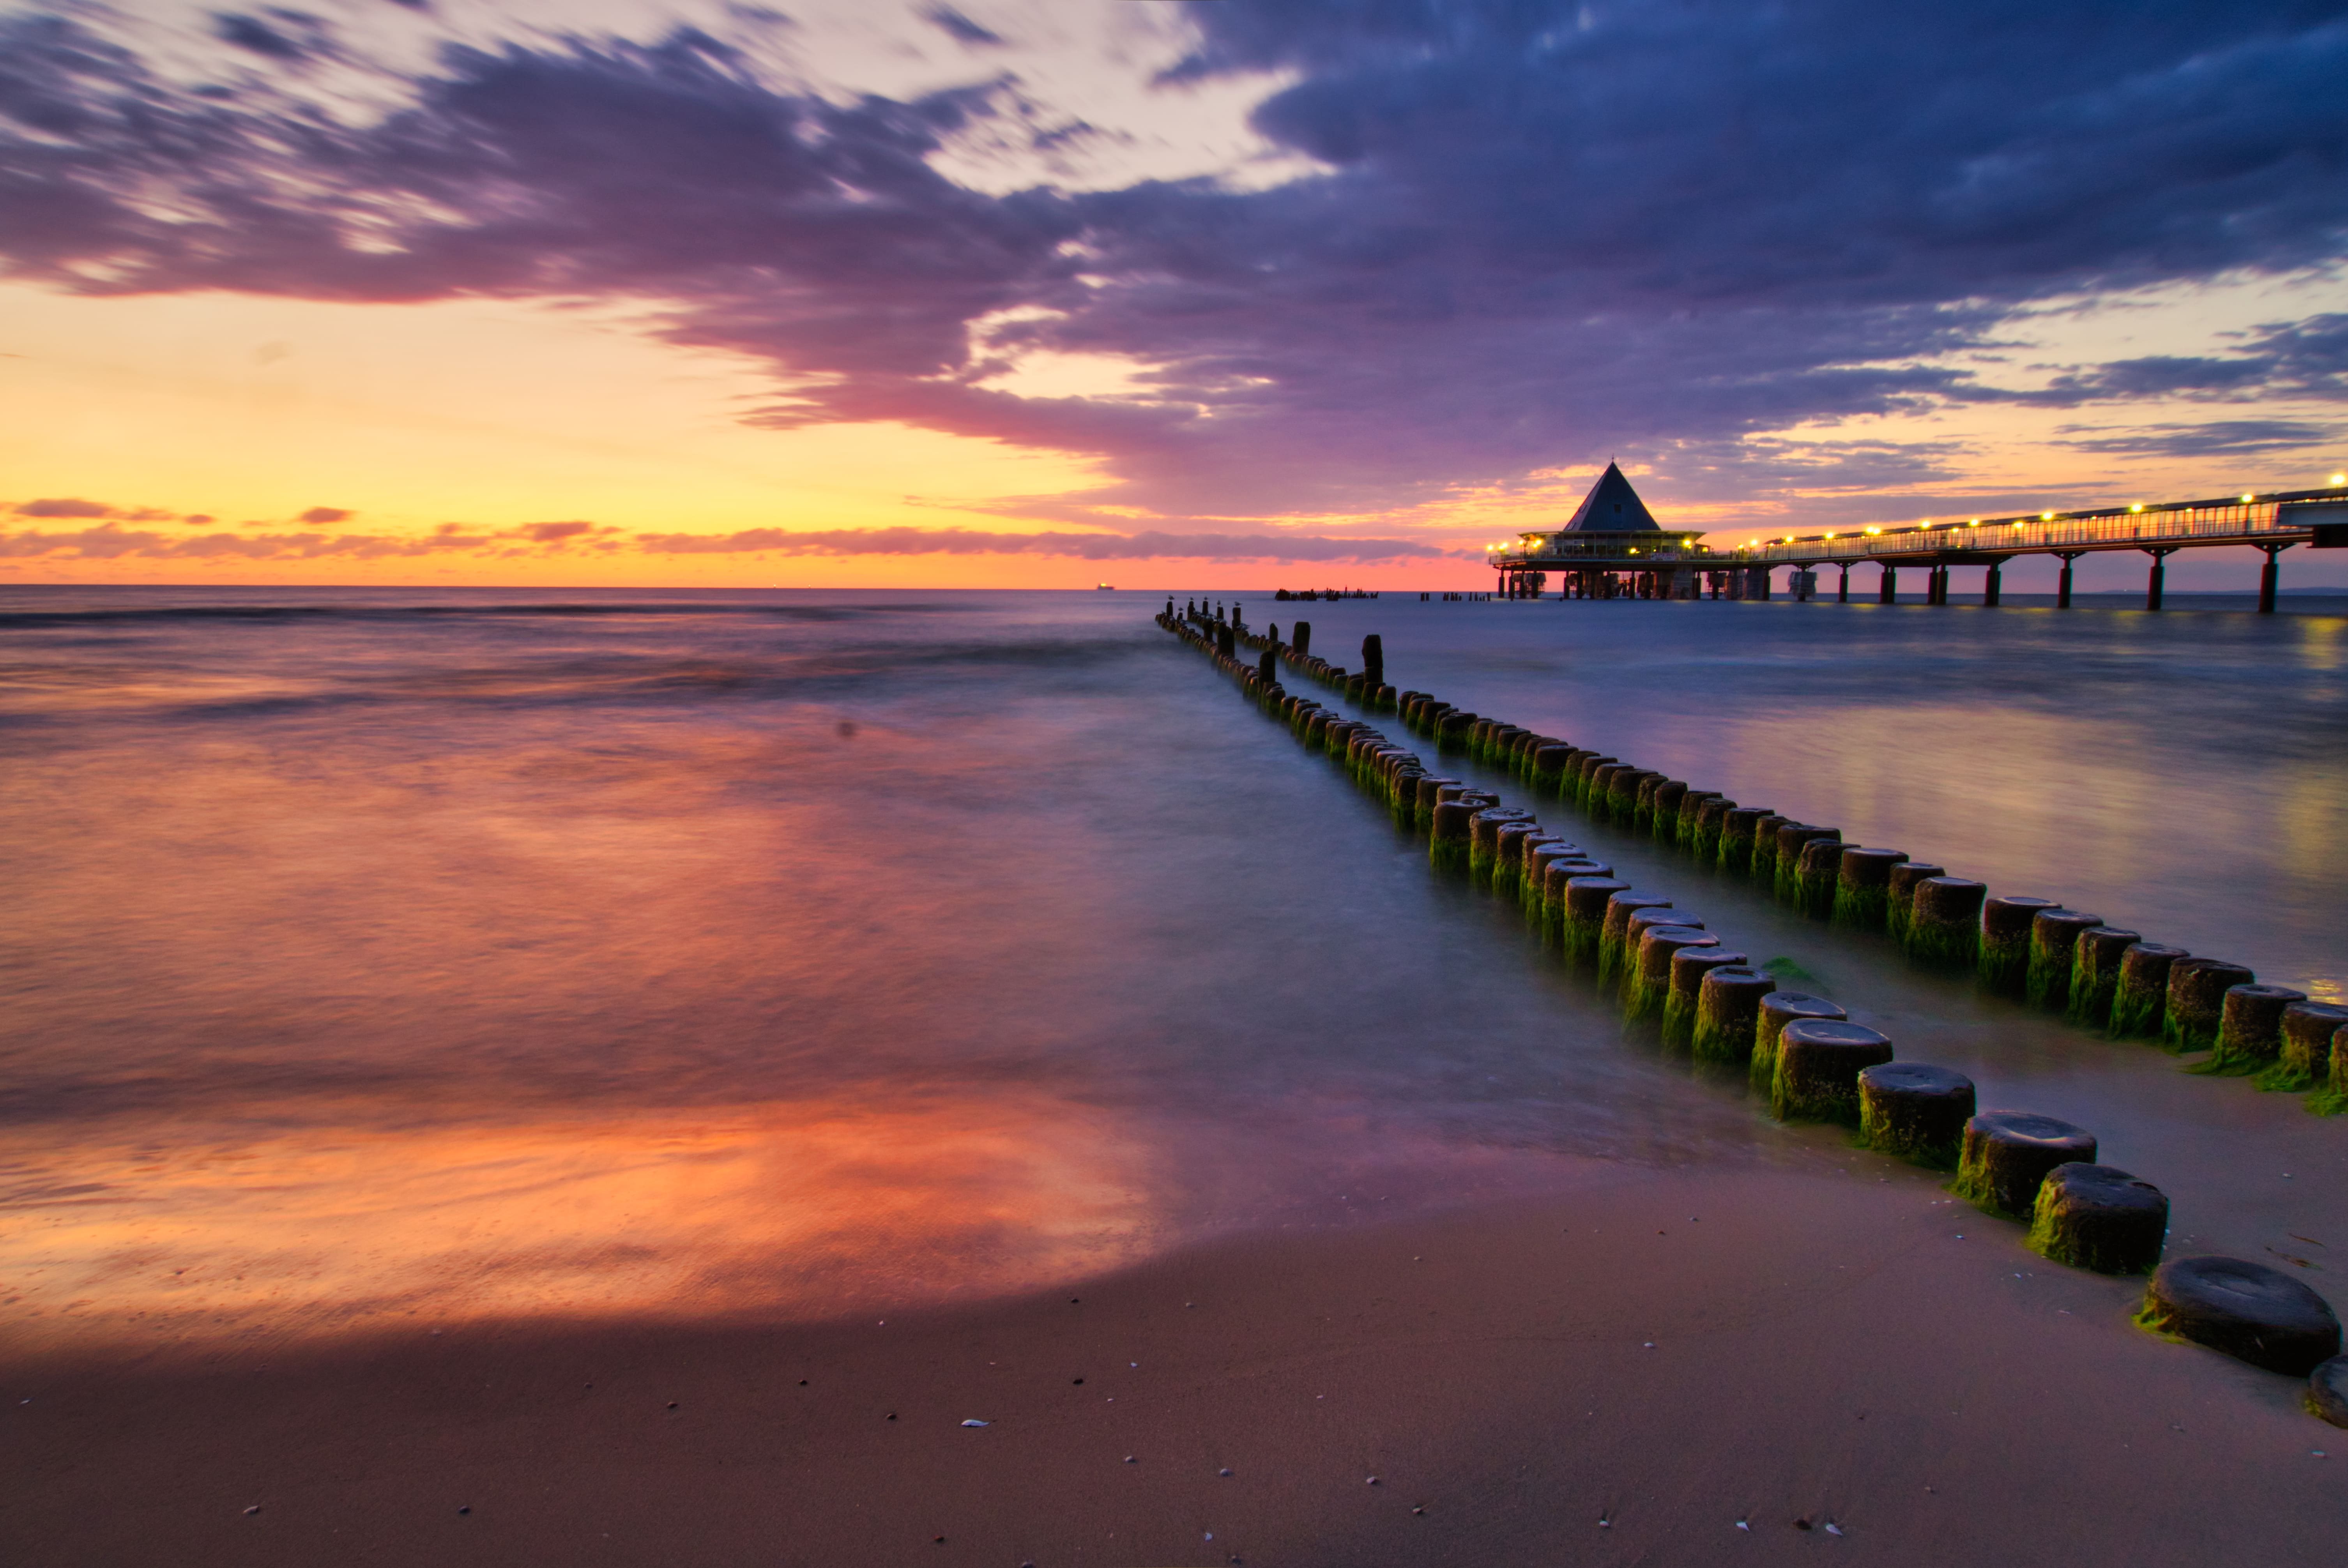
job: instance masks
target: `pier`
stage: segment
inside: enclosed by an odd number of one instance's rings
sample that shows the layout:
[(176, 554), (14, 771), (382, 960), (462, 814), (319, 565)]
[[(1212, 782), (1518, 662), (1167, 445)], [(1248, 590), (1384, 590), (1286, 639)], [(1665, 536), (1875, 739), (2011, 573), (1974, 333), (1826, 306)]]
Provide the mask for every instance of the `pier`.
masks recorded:
[(2184, 549), (2250, 546), (2264, 552), (2258, 610), (2274, 612), (2281, 552), (2294, 546), (2348, 549), (2348, 484), (2300, 491), (2249, 492), (2229, 497), (1941, 521), (1758, 538), (1730, 550), (1707, 547), (1700, 531), (1665, 529), (1657, 524), (1612, 463), (1572, 518), (1560, 530), (1524, 532), (1513, 548), (1496, 548), (1490, 558), (1502, 598), (1540, 598), (1550, 573), (1562, 575), (1566, 598), (1769, 600), (1773, 570), (1788, 566), (1791, 595), (1799, 601), (1816, 598), (1818, 569), (1838, 567), (1837, 600), (1849, 602), (1853, 565), (1877, 566), (1874, 598), (1882, 604), (1895, 603), (1900, 568), (1924, 572), (1927, 605), (1951, 603), (1953, 569), (1982, 569), (1981, 604), (2000, 603), (2003, 566), (2016, 556), (2047, 555), (2061, 560), (2056, 608), (2073, 605), (2073, 561), (2085, 554), (2132, 550), (2150, 557), (2145, 608), (2162, 609), (2167, 557)]

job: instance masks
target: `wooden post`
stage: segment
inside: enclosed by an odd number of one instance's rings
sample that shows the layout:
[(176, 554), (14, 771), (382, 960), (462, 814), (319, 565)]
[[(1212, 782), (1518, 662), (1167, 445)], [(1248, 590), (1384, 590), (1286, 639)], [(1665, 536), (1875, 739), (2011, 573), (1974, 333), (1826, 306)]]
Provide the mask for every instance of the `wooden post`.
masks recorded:
[(1897, 583), (1897, 569), (1888, 561), (1882, 564), (1878, 602), (1888, 605), (1896, 603)]

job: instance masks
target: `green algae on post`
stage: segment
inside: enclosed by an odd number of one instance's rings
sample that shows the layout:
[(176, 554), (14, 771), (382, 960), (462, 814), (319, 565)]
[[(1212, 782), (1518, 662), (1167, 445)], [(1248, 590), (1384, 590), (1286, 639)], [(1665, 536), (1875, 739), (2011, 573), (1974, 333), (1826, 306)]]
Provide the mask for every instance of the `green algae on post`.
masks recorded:
[(1876, 1030), (1844, 1020), (1803, 1018), (1788, 1023), (1779, 1034), (1771, 1084), (1771, 1112), (1780, 1121), (1827, 1122), (1857, 1125), (1859, 1121), (1859, 1075), (1868, 1068), (1892, 1061), (1895, 1052), (1889, 1038)]
[(1673, 959), (1677, 954), (1691, 948), (1715, 948), (1720, 945), (1717, 937), (1695, 926), (1651, 925), (1641, 930), (1623, 987), (1626, 1019), (1633, 1022), (1661, 1019), (1665, 1012), (1671, 990)]
[(2282, 1014), (2291, 1004), (2308, 1000), (2303, 992), (2272, 985), (2247, 983), (2231, 986), (2223, 995), (2218, 1035), (2209, 1058), (2188, 1070), (2195, 1072), (2237, 1076), (2258, 1073), (2277, 1061), (2281, 1054)]
[(1554, 794), (1562, 793), (1566, 767), (1573, 748), (1560, 744), (1548, 744), (1534, 752), (1532, 758), (1531, 784), (1537, 793)]
[(1501, 825), (1495, 842), (1496, 857), (1491, 875), (1491, 884), (1496, 893), (1513, 894), (1517, 892), (1523, 867), (1528, 840), (1538, 837), (1547, 838), (1539, 824), (1529, 818)]
[(1764, 995), (1758, 1003), (1754, 1040), (1748, 1064), (1749, 1081), (1761, 1092), (1768, 1092), (1775, 1079), (1779, 1041), (1784, 1030), (1794, 1022), (1807, 1020), (1843, 1020), (1848, 1016), (1844, 1009), (1828, 999), (1806, 993), (1777, 989)]
[(1628, 826), (1633, 824), (1637, 794), (1641, 784), (1662, 776), (1652, 770), (1633, 768), (1618, 768), (1608, 782), (1606, 819), (1618, 825)]
[(1624, 921), (1620, 942), (1616, 949), (1618, 961), (1618, 999), (1625, 1007), (1632, 1006), (1640, 974), (1639, 965), (1643, 940), (1648, 930), (1658, 927), (1685, 927), (1703, 931), (1706, 924), (1703, 917), (1665, 901), (1653, 907), (1630, 910)]
[(1763, 999), (1776, 990), (1776, 979), (1762, 969), (1744, 965), (1715, 968), (1703, 978), (1699, 988), (1692, 1044), (1693, 1054), (1697, 1061), (1739, 1066), (1748, 1065), (1754, 1053), (1756, 1030)]
[(1754, 882), (1766, 888), (1774, 885), (1777, 851), (1776, 833), (1779, 828), (1793, 822), (1792, 818), (1775, 814), (1766, 814), (1756, 819), (1752, 844), (1746, 861), (1747, 874)]
[(1746, 955), (1718, 947), (1709, 948), (1690, 947), (1674, 953), (1671, 960), (1669, 988), (1664, 1005), (1663, 1033), (1667, 1045), (1692, 1045), (1701, 1005), (1702, 989), (1707, 976), (1722, 968), (1746, 968)]
[(2082, 932), (2103, 925), (2102, 917), (2062, 908), (2041, 910), (2032, 920), (2025, 984), (2025, 996), (2034, 1005), (2051, 1009), (2066, 1006), (2070, 993), (2075, 946)]
[(2038, 911), (2058, 907), (2053, 899), (2010, 896), (1987, 899), (1982, 907), (1980, 943), (1977, 972), (1982, 986), (1996, 993), (2018, 998), (2024, 993), (2029, 968), (2031, 927)]
[(2325, 1299), (2302, 1282), (2265, 1265), (2229, 1257), (2204, 1255), (2168, 1260), (2156, 1268), (2136, 1321), (2139, 1326), (2162, 1336), (2198, 1343), (2269, 1370), (2302, 1378), (2341, 1352), (2341, 1327)]
[(1567, 875), (1603, 875), (1604, 868), (1577, 846), (1560, 842), (1529, 845), (1519, 883), (1519, 898), (1529, 917), (1545, 925), (1551, 921), (1550, 901), (1553, 897), (1561, 897), (1562, 880), (1552, 882), (1549, 873), (1552, 866), (1563, 865), (1570, 868)]
[(1916, 884), (1927, 878), (1946, 876), (1946, 867), (1933, 864), (1904, 860), (1890, 867), (1887, 890), (1885, 928), (1892, 939), (1904, 947)]
[(1527, 819), (1528, 815), (1520, 809), (1495, 805), (1481, 808), (1471, 819), (1468, 868), (1472, 880), (1487, 884), (1498, 857), (1498, 835), (1500, 827), (1507, 823)]
[(1457, 799), (1438, 803), (1432, 816), (1429, 852), (1430, 865), (1440, 872), (1465, 872), (1468, 867), (1469, 845), (1475, 807)]
[(1948, 876), (1923, 878), (1915, 885), (1902, 951), (1919, 963), (1960, 969), (1975, 968), (1981, 948), (1981, 917), (1987, 888), (1981, 882)]
[(1859, 1077), (1860, 1141), (1866, 1147), (1936, 1169), (1952, 1169), (1957, 1163), (1965, 1126), (1978, 1109), (1973, 1081), (1960, 1072), (1930, 1064), (1894, 1061), (1867, 1068)]
[(2053, 1261), (2108, 1275), (2145, 1274), (2158, 1266), (2168, 1225), (2169, 1201), (2158, 1188), (2115, 1167), (2075, 1161), (2056, 1166), (2039, 1186), (2025, 1245)]
[[(1799, 860), (1803, 845), (1821, 836), (1839, 841), (1839, 831), (1789, 821), (1778, 825), (1772, 835), (1775, 849), (1769, 856), (1768, 884), (1779, 901), (1790, 903), (1797, 901)], [(1761, 847), (1756, 842), (1756, 880), (1760, 880)]]
[(2038, 1190), (2044, 1177), (2058, 1165), (2075, 1162), (2094, 1163), (2097, 1150), (2095, 1137), (2084, 1129), (2058, 1119), (2027, 1112), (1994, 1112), (1978, 1113), (1966, 1122), (1956, 1180), (1952, 1185), (1952, 1192), (1990, 1214), (2027, 1222), (2034, 1211)]
[(1716, 863), (1720, 825), (1727, 811), (1735, 808), (1735, 803), (1723, 795), (1708, 793), (1699, 797), (1692, 795), (1682, 802), (1680, 846), (1702, 866)]
[(1840, 849), (1831, 897), (1831, 917), (1836, 923), (1878, 931), (1886, 927), (1890, 902), (1890, 880), (1893, 870), (1908, 859), (1904, 852), (1890, 849), (1851, 845)]
[(1596, 958), (1602, 947), (1604, 926), (1612, 897), (1632, 891), (1630, 883), (1610, 876), (1585, 876), (1570, 877), (1565, 883), (1562, 917), (1560, 924), (1560, 946), (1565, 958), (1572, 961), (1588, 961)]
[(1820, 837), (1804, 842), (1796, 861), (1793, 901), (1803, 913), (1814, 918), (1828, 918), (1833, 912), (1844, 848), (1838, 840)]
[(2319, 1365), (2310, 1373), (2306, 1404), (2309, 1412), (2334, 1426), (2348, 1428), (2348, 1357), (2334, 1357)]
[(1739, 875), (1750, 875), (1756, 846), (1757, 825), (1776, 815), (1767, 807), (1730, 806), (1722, 813), (1718, 823), (1715, 862), (1721, 871)]
[(2290, 1004), (2283, 1010), (2281, 1030), (2281, 1046), (2278, 1061), (2257, 1079), (2261, 1090), (2298, 1091), (2316, 1087), (2323, 1081), (2329, 1070), (2334, 1037), (2348, 1024), (2348, 1007), (2304, 1000)]
[(2076, 1025), (2100, 1029), (2108, 1024), (2127, 950), (2142, 940), (2137, 932), (2099, 925), (2081, 932), (2074, 948), (2072, 974), (2065, 1008), (2065, 1020)]
[(2106, 1032), (2109, 1038), (2157, 1038), (2160, 1031), (2171, 968), (2190, 956), (2184, 948), (2140, 941), (2124, 950)]
[(1629, 925), (1632, 916), (1644, 909), (1669, 907), (1672, 899), (1627, 890), (1612, 895), (1606, 902), (1602, 926), (1596, 949), (1599, 979), (1602, 982), (1618, 975), (1624, 962)]
[(1667, 779), (1656, 784), (1648, 798), (1653, 836), (1665, 844), (1677, 843), (1679, 819), (1689, 787), (1684, 781)]
[(2205, 1050), (2216, 1046), (2226, 992), (2236, 985), (2254, 983), (2256, 977), (2249, 968), (2219, 959), (2195, 957), (2178, 959), (2170, 965), (2160, 1036), (2164, 1048), (2180, 1053)]

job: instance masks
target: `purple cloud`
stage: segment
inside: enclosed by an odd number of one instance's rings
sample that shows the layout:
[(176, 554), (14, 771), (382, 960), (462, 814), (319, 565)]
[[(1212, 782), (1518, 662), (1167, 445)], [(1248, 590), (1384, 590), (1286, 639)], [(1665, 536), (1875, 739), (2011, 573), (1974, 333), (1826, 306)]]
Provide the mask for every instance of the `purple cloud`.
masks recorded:
[[(1797, 425), (1992, 396), (2053, 405), (2348, 391), (2348, 322), (2278, 323), (2230, 354), (2074, 367), (2048, 388), (2014, 393), (1921, 361), (1992, 340), (2014, 306), (2054, 295), (2326, 264), (2348, 250), (2348, 23), (2325, 5), (2169, 0), (1890, 9), (1853, 0), (1761, 7), (1699, 0), (1598, 7), (1541, 0), (1292, 0), (1189, 8), (1200, 40), (1174, 79), (1272, 70), (1291, 82), (1256, 109), (1257, 130), (1326, 170), (1260, 191), (1200, 180), (990, 193), (955, 183), (933, 165), (951, 138), (1015, 111), (1004, 82), (910, 98), (830, 98), (772, 82), (726, 40), (685, 30), (654, 44), (587, 36), (448, 46), (383, 115), (325, 115), (297, 96), (294, 80), (331, 41), (276, 11), (220, 23), (262, 80), (222, 98), (176, 87), (126, 45), (59, 16), (19, 16), (0, 36), (0, 253), (18, 275), (94, 292), (221, 289), (326, 299), (408, 301), (475, 294), (654, 301), (674, 340), (757, 355), (785, 388), (756, 418), (775, 425), (876, 419), (1101, 457), (1108, 481), (1076, 504), (1112, 504), (1178, 525), (1292, 512), (1380, 510), (1613, 452), (1649, 461), (1659, 497), (1746, 495), (1806, 479), (1801, 459), (1752, 436)], [(1143, 367), (1133, 398), (1024, 398), (986, 383), (1027, 349), (1119, 356)]]
[(923, 18), (967, 47), (1003, 47), (1009, 42), (1004, 37), (979, 24), (951, 5), (940, 4), (932, 5), (921, 13)]
[(328, 507), (314, 507), (301, 513), (296, 520), (311, 524), (330, 524), (342, 522), (355, 515), (352, 510)]
[(112, 517), (117, 509), (107, 504), (79, 498), (62, 497), (38, 499), (18, 504), (13, 508), (19, 516), (49, 518), (93, 518)]

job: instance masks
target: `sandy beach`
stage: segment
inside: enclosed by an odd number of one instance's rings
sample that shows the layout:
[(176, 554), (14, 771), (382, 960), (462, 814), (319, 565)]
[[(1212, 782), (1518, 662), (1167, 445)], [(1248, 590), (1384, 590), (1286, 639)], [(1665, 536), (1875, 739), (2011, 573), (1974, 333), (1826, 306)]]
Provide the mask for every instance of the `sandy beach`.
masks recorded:
[(1353, 1230), (1254, 1237), (1190, 1251), (1070, 1289), (972, 1309), (808, 1326), (580, 1329), (529, 1324), (424, 1329), (313, 1354), (286, 1343), (126, 1366), (12, 1366), (5, 1374), (9, 1559), (19, 1564), (481, 1563), (1324, 1564), (1796, 1562), (1828, 1553), (1888, 1563), (2333, 1562), (2348, 1516), (2348, 1439), (2302, 1412), (2296, 1382), (2143, 1334), (2127, 1321), (2142, 1285), (2049, 1266), (2021, 1247), (2018, 1229), (1950, 1202), (1931, 1174), (1824, 1154), (1809, 1172), (1601, 1179), (1573, 1194)]

